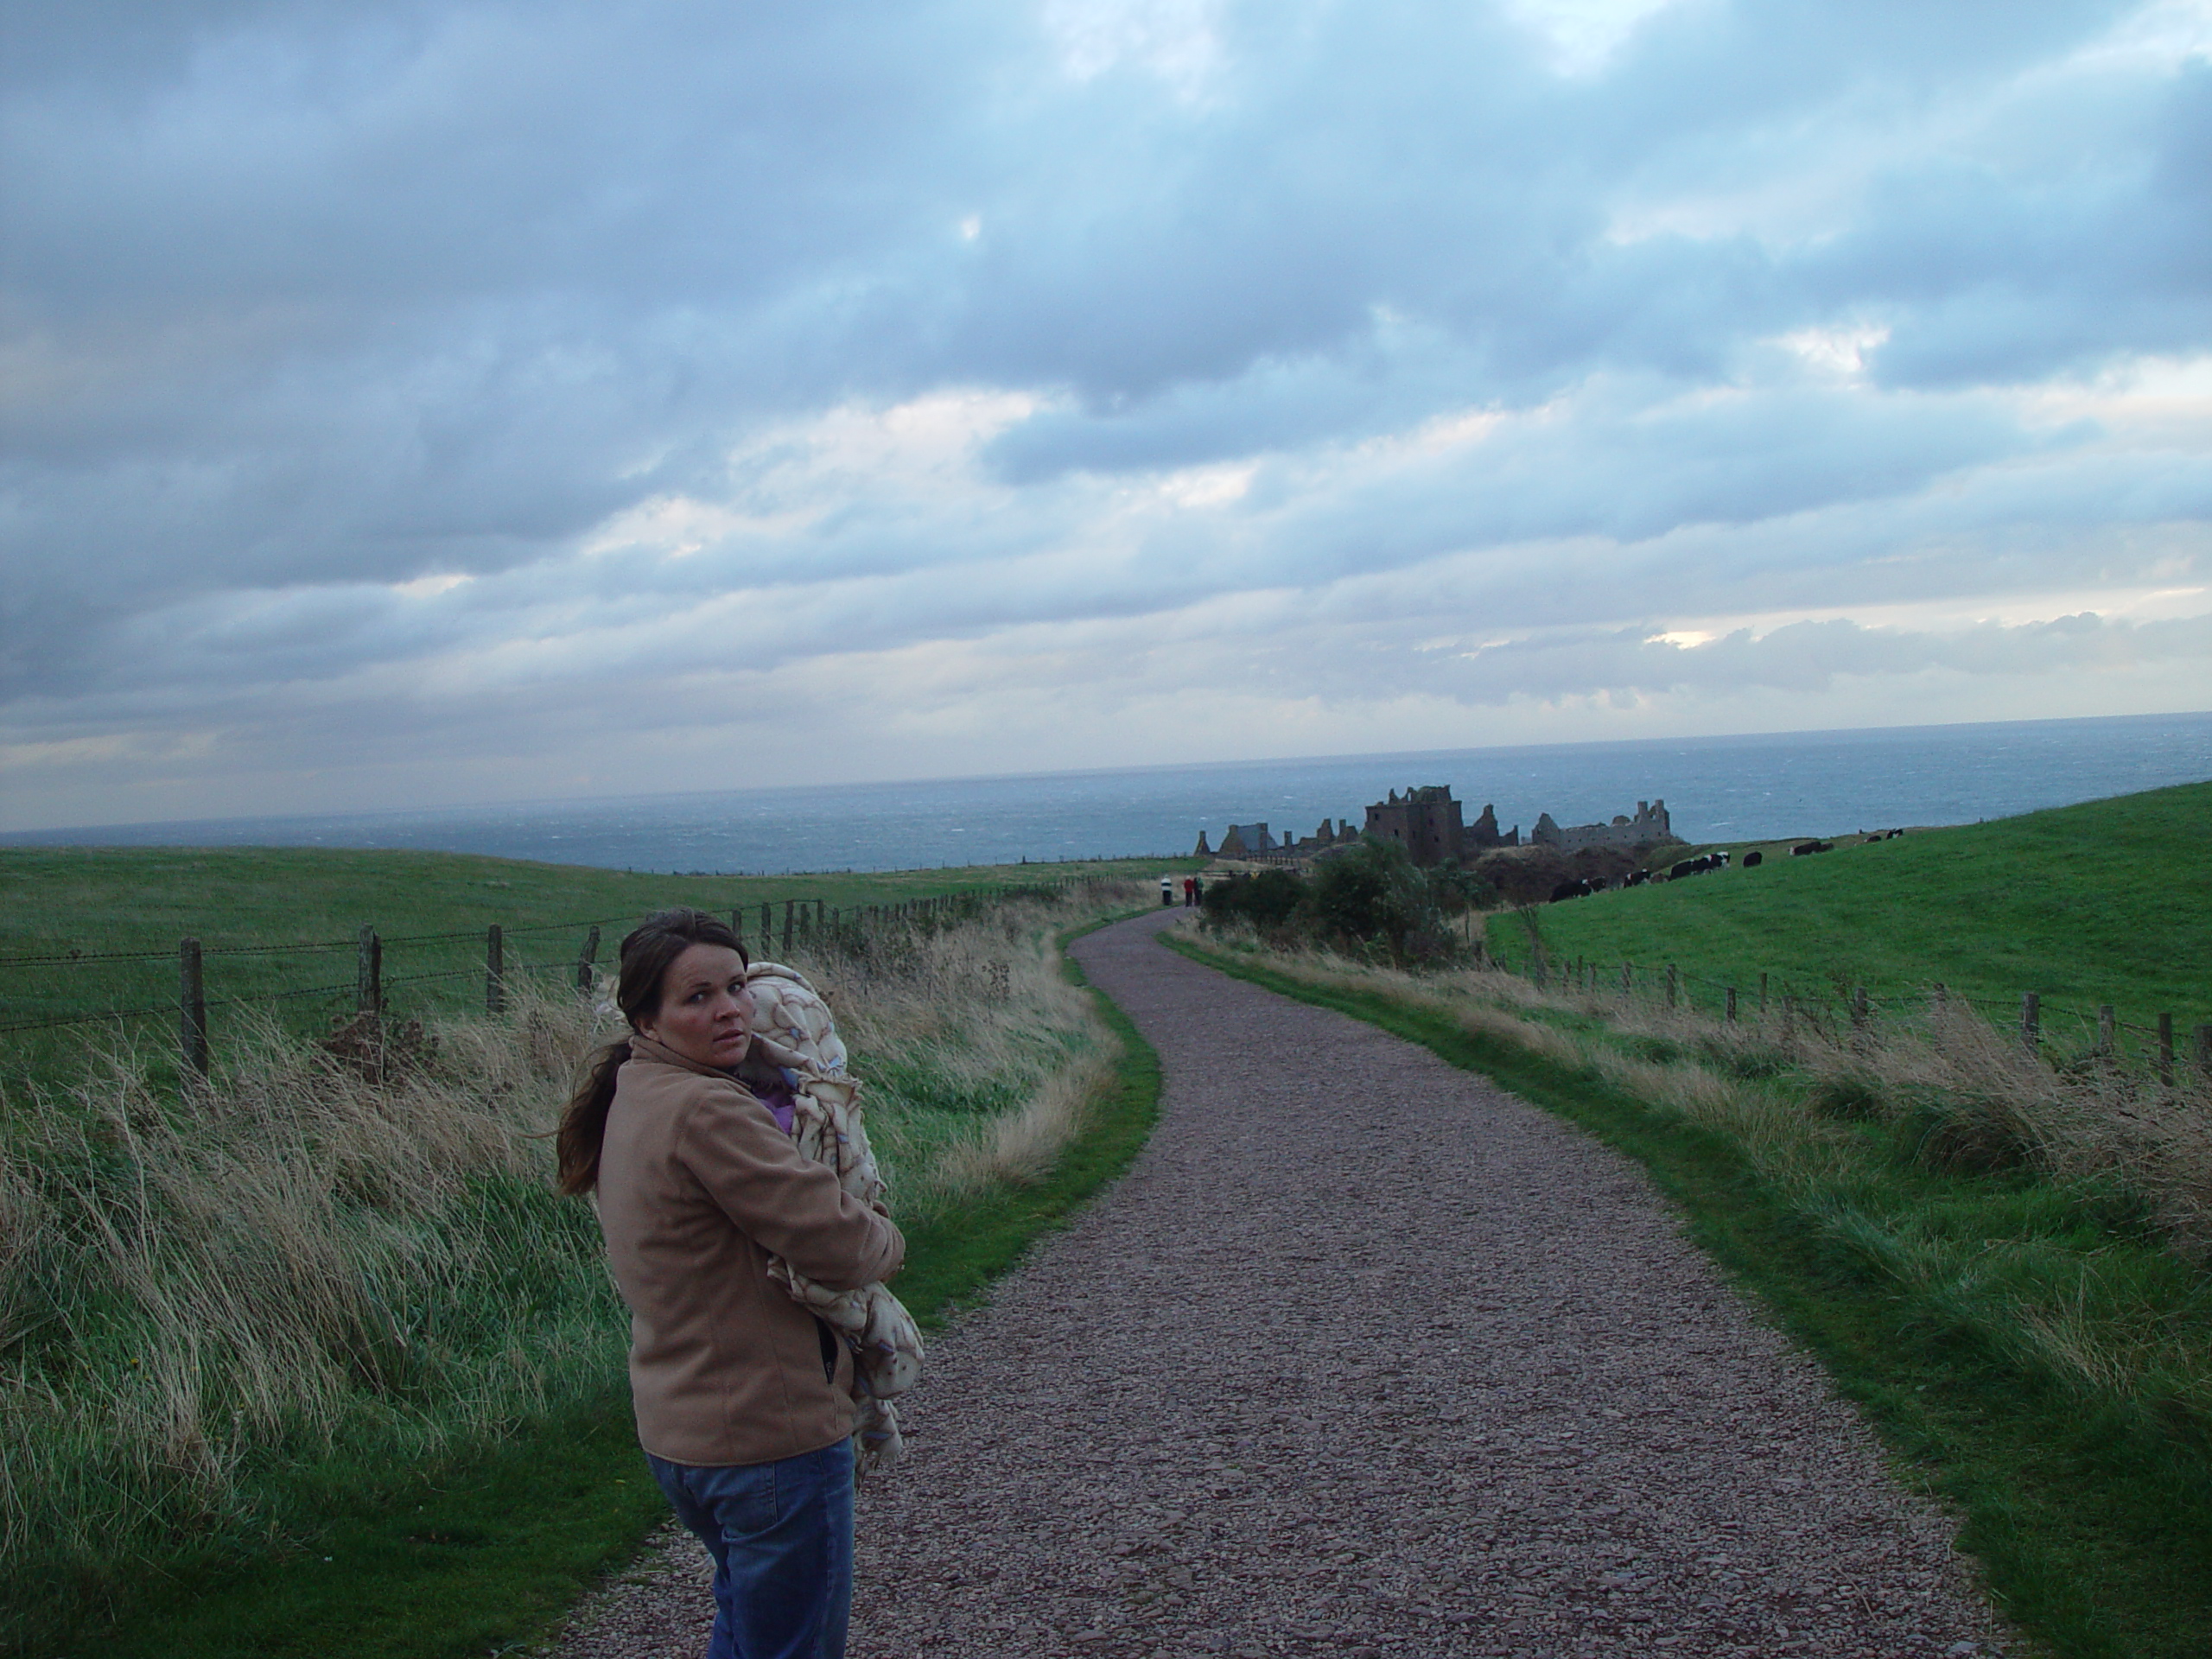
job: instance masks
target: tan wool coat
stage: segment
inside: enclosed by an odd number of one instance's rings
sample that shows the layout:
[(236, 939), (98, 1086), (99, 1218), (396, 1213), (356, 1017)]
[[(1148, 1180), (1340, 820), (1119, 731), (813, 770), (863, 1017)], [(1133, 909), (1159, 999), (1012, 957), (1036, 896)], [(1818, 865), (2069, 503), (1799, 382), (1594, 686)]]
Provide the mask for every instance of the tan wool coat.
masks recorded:
[[(620, 1071), (601, 1154), (598, 1206), (614, 1278), (632, 1313), (631, 1377), (639, 1439), (645, 1451), (692, 1466), (759, 1464), (820, 1450), (850, 1434), (854, 1423), (850, 1351), (842, 1341), (824, 1342), (821, 1323), (768, 1274), (772, 1255), (815, 1282), (839, 1290), (891, 1277), (903, 1261), (904, 1239), (891, 1221), (844, 1192), (836, 1171), (804, 1155), (762, 1104), (728, 1074), (692, 1062), (641, 1036)], [(835, 1364), (825, 1376), (825, 1345)]]

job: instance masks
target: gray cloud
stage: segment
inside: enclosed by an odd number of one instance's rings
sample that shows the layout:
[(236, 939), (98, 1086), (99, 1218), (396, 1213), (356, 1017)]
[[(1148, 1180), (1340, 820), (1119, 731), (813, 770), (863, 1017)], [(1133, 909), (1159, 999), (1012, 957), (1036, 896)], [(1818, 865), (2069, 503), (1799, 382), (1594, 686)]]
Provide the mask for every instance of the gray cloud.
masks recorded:
[(1829, 690), (1842, 677), (1907, 677), (1937, 671), (1974, 677), (2043, 677), (2065, 668), (2094, 670), (2162, 662), (2201, 660), (2212, 651), (2212, 617), (2134, 625), (2083, 613), (2029, 625), (1987, 624), (1957, 632), (1869, 627), (1845, 620), (1791, 624), (1761, 635), (1744, 629), (1691, 648), (1643, 637), (1637, 631), (1537, 639), (1491, 648), (1439, 666), (1435, 673), (1459, 696), (1475, 702), (1500, 702), (1510, 696), (1765, 690), (1801, 694)]
[[(1497, 7), (1219, 4), (1195, 67), (1162, 73), (1137, 50), (1073, 68), (1042, 11), (982, 1), (761, 12), (709, 4), (136, 5), (103, 0), (69, 11), (13, 6), (0, 81), (0, 346), (12, 389), (0, 404), (0, 721), (32, 747), (79, 733), (196, 729), (281, 688), (332, 687), (331, 730), (385, 717), (340, 696), (359, 677), (489, 662), (541, 683), (593, 683), (601, 665), (563, 652), (712, 663), (702, 618), (766, 607), (749, 649), (782, 663), (1150, 613), (1449, 566), (1454, 606), (1509, 630), (1739, 609), (2195, 579), (2212, 484), (2201, 393), (2156, 431), (2102, 413), (2054, 420), (2037, 397), (2209, 346), (2212, 73), (2198, 52), (2078, 54), (2131, 14), (2119, 5), (1675, 4), (1646, 16), (1599, 73), (1561, 78), (1540, 40)], [(833, 417), (967, 393), (1022, 395), (1033, 410), (937, 449), (908, 433), (841, 450)], [(1756, 683), (1774, 653), (1759, 644), (1694, 652), (1700, 671)], [(652, 509), (689, 502), (712, 521), (681, 550), (653, 541)], [(2055, 633), (2032, 644), (2051, 671), (2088, 671)], [(1477, 439), (1430, 430), (1477, 416), (1497, 423)], [(549, 741), (515, 715), (514, 746)]]

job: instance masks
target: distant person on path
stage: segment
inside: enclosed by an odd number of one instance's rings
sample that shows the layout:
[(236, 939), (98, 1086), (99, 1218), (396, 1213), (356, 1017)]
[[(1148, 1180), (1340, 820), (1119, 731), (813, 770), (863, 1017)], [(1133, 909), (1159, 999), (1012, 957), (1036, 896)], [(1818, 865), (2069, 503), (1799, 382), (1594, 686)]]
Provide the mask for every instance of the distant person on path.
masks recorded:
[(842, 1659), (845, 1648), (853, 1571), (853, 1363), (849, 1347), (768, 1275), (770, 1256), (832, 1289), (855, 1288), (891, 1276), (903, 1262), (904, 1239), (886, 1215), (845, 1195), (833, 1170), (803, 1155), (772, 1109), (767, 1066), (748, 1087), (753, 1010), (742, 945), (725, 925), (700, 911), (677, 909), (651, 917), (622, 942), (617, 1001), (633, 1033), (601, 1049), (563, 1115), (557, 1138), (562, 1189), (575, 1195), (595, 1192), (613, 1274), (632, 1314), (631, 1382), (640, 1444), (677, 1517), (702, 1541), (715, 1563), (712, 1659)]
[(1184, 900), (1184, 907), (1192, 907), (1196, 905), (1197, 882), (1195, 876), (1185, 877), (1183, 883)]
[(1164, 875), (1160, 880), (1160, 903), (1163, 907), (1172, 906), (1174, 902), (1173, 897), (1173, 877)]

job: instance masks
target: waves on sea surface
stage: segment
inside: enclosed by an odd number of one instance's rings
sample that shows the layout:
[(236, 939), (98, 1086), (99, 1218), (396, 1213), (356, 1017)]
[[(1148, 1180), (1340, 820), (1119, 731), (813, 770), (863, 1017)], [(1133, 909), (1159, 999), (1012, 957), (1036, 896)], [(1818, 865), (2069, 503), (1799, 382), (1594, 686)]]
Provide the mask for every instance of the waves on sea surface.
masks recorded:
[(1310, 834), (1325, 817), (1360, 822), (1364, 806), (1394, 788), (1448, 783), (1474, 816), (1494, 803), (1501, 826), (1529, 829), (1544, 810), (1563, 825), (1609, 819), (1646, 799), (1665, 799), (1677, 835), (1697, 842), (1967, 822), (2212, 777), (2212, 714), (2184, 715), (1459, 750), (901, 783), (785, 788), (372, 814), (221, 820), (10, 834), (0, 842), (315, 846), (437, 849), (638, 870), (766, 873), (908, 868), (1185, 853), (1203, 830), (1215, 843), (1232, 821)]

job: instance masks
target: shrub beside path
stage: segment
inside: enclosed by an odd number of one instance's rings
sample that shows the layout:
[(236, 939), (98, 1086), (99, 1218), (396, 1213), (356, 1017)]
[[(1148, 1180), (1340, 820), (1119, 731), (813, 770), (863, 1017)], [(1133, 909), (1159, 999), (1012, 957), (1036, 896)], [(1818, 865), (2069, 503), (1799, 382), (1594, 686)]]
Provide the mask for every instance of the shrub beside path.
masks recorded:
[[(1076, 956), (1158, 1049), (1164, 1067), (1163, 1121), (1131, 1174), (932, 1344), (928, 1379), (900, 1408), (913, 1450), (909, 1463), (861, 1491), (855, 1656), (1457, 1655), (1994, 1655), (2001, 1638), (1950, 1546), (1950, 1523), (1891, 1479), (1871, 1433), (1688, 1243), (1637, 1167), (1580, 1132), (1396, 1037), (1224, 976), (1159, 948), (1150, 936), (1182, 913), (1165, 911), (1079, 940)], [(586, 1611), (559, 1649), (569, 1659), (697, 1653), (711, 1615), (697, 1547), (686, 1537)]]

